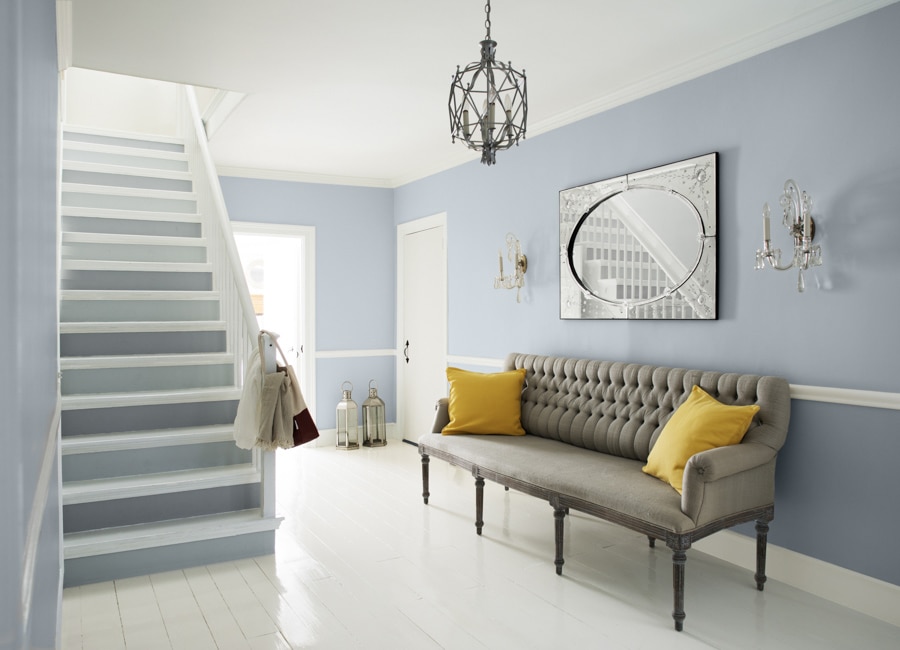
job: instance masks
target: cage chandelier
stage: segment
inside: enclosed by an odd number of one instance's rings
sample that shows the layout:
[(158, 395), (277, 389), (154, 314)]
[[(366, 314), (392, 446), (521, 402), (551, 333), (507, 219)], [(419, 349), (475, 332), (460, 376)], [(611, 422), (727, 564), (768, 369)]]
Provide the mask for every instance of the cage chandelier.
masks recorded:
[(481, 163), (488, 165), (496, 163), (496, 151), (510, 148), (525, 137), (527, 116), (526, 79), (524, 70), (519, 72), (512, 68), (512, 63), (505, 64), (495, 60), (497, 42), (491, 39), (490, 0), (485, 4), (485, 18), (486, 35), (481, 44), (481, 61), (471, 63), (461, 70), (458, 66), (451, 85), (449, 104), (452, 142), (459, 138), (470, 148), (482, 152)]

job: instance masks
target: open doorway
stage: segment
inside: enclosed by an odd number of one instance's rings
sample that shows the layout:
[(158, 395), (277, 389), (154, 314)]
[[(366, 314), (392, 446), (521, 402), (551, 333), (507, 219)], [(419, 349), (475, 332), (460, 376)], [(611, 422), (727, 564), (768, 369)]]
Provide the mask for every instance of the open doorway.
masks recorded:
[(243, 222), (233, 222), (232, 227), (240, 258), (260, 327), (279, 334), (279, 344), (294, 367), (311, 414), (315, 419), (315, 338), (314, 333), (315, 277), (315, 229), (311, 227)]

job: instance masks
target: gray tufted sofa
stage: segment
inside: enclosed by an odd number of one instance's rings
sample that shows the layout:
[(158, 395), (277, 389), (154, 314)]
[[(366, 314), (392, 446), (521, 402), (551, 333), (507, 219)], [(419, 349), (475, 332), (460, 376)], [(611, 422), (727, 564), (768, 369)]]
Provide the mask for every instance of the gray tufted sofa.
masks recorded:
[[(786, 437), (790, 412), (789, 384), (782, 378), (512, 353), (505, 359), (505, 370), (526, 368), (521, 417), (526, 436), (482, 435), (439, 435), (449, 420), (446, 397), (438, 402), (433, 431), (422, 436), (417, 443), (421, 454), (424, 502), (429, 503), (429, 457), (442, 459), (473, 473), (476, 492), (476, 531), (481, 534), (483, 523), (483, 490), (485, 478), (548, 501), (555, 515), (556, 573), (562, 574), (564, 518), (571, 508), (646, 534), (652, 547), (659, 538), (673, 551), (674, 629), (683, 630), (685, 554), (692, 542), (739, 523), (755, 521), (757, 534), (757, 589), (763, 590), (768, 524), (774, 517), (774, 477), (776, 456)], [(724, 404), (758, 404), (760, 409), (741, 443), (698, 453), (689, 460), (684, 473), (682, 496), (667, 483), (641, 471), (651, 449), (671, 414), (688, 396), (695, 384)]]

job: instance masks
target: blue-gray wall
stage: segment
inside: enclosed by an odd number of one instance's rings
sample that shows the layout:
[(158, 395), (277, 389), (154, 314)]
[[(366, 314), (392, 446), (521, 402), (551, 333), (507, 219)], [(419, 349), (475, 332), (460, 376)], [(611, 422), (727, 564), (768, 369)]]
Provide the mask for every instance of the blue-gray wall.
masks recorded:
[(396, 340), (394, 291), (396, 259), (396, 235), (393, 218), (393, 191), (388, 189), (368, 188), (221, 177), (220, 180), (230, 219), (238, 221), (314, 226), (316, 231), (316, 297), (315, 314), (316, 348), (318, 353), (339, 353), (345, 356), (316, 359), (316, 421), (320, 429), (335, 427), (335, 408), (341, 397), (341, 383), (347, 379), (354, 385), (353, 398), (360, 406), (367, 396), (369, 379), (377, 380), (379, 396), (386, 402), (386, 420), (395, 422), (395, 358), (391, 356), (354, 356), (353, 352), (394, 349)]
[[(0, 306), (0, 340), (5, 341), (0, 374), (0, 411), (2, 417), (0, 469), (0, 649), (53, 648), (57, 634), (60, 597), (60, 547), (58, 465), (55, 450), (46, 501), (38, 481), (56, 403), (57, 345), (56, 290), (56, 188), (57, 76), (55, 9), (54, 0), (1, 0), (0, 5)], [(28, 523), (32, 516), (41, 523), (37, 534), (29, 538)], [(35, 573), (26, 572), (25, 555), (34, 552)]]
[[(397, 223), (444, 211), (448, 214), (450, 355), (501, 357), (512, 350), (782, 375), (794, 384), (899, 392), (897, 331), (900, 270), (900, 162), (900, 5), (893, 5), (859, 19), (530, 140), (500, 155), (493, 169), (474, 162), (397, 189), (394, 197)], [(720, 319), (712, 322), (559, 321), (558, 191), (562, 189), (710, 152), (719, 151), (718, 283)], [(900, 518), (895, 515), (900, 492), (900, 411), (794, 400), (791, 431), (778, 467), (776, 513), (770, 537), (773, 543), (900, 585), (895, 543), (900, 535)], [(812, 195), (825, 263), (809, 280), (806, 294), (796, 292), (796, 273), (753, 270), (755, 250), (761, 246), (761, 208), (766, 201), (775, 206), (785, 179), (791, 177)], [(509, 229), (521, 239), (529, 263), (523, 304), (490, 288), (498, 248)], [(787, 234), (773, 218), (772, 231), (782, 249), (788, 249)]]
[[(785, 376), (793, 384), (898, 392), (896, 331), (899, 314), (896, 285), (900, 272), (900, 90), (896, 65), (900, 59), (900, 4), (527, 141), (500, 155), (492, 169), (473, 162), (390, 191), (222, 178), (231, 218), (317, 226), (317, 326), (319, 350), (393, 347), (394, 343), (395, 225), (441, 212), (448, 213), (449, 354), (500, 359), (510, 351), (561, 354)], [(560, 321), (559, 316), (558, 191), (566, 188), (714, 151), (719, 153), (718, 321), (711, 322)], [(900, 493), (900, 411), (795, 400), (789, 438), (778, 465), (776, 516), (769, 539), (777, 545), (900, 585), (894, 542), (900, 535), (900, 519), (894, 514)], [(755, 250), (761, 246), (762, 203), (776, 204), (785, 180), (793, 177), (812, 195), (826, 265), (807, 277), (807, 293), (796, 293), (796, 274), (753, 270)], [(512, 293), (493, 290), (497, 251), (509, 230), (519, 237), (530, 262), (521, 305)], [(319, 362), (319, 411), (326, 423), (338, 396), (327, 391), (352, 372), (356, 360)], [(347, 323), (341, 301), (348, 290), (360, 300), (365, 289), (373, 316)], [(787, 234), (773, 222), (773, 232), (781, 248), (788, 249)]]

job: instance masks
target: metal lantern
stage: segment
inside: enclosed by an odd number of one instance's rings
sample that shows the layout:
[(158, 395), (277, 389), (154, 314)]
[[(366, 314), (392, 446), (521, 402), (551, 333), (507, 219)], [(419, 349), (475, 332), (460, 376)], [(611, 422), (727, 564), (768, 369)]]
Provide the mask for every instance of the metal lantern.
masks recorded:
[(385, 421), (385, 402), (377, 396), (377, 385), (374, 379), (369, 381), (369, 395), (362, 405), (363, 445), (369, 447), (383, 446), (387, 445)]
[(352, 387), (352, 382), (346, 381), (342, 383), (342, 398), (336, 408), (336, 449), (350, 450), (359, 448), (358, 439), (358, 411), (357, 404), (351, 399)]

